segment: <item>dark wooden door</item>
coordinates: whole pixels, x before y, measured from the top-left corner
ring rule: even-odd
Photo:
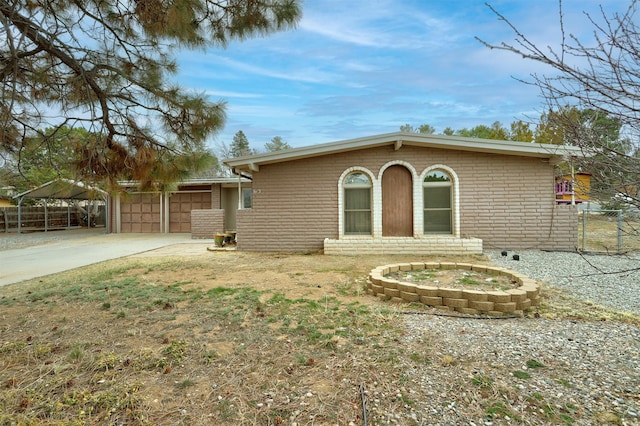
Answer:
[[[386,169],[383,175],[382,182],[382,201],[383,205],[382,214],[383,236],[413,236],[413,204],[412,177],[410,171],[406,168],[399,165],[395,165]]]

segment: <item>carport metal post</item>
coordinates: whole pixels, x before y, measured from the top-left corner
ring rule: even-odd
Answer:
[[[18,234],[22,233],[21,232],[21,212],[22,214],[21,204],[24,196],[20,196],[18,200],[18,216],[17,220],[18,230]]]

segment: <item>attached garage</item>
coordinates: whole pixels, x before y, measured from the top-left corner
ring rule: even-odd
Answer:
[[[235,231],[236,209],[242,209],[247,201],[246,193],[251,193],[251,183],[248,179],[225,178],[195,179],[179,183],[175,191],[155,192],[137,192],[135,182],[120,182],[125,189],[112,197],[113,210],[111,218],[112,228],[116,233],[192,233],[193,238],[205,238],[194,235],[206,235],[210,238],[214,233],[221,232]],[[242,198],[237,194],[243,194]]]
[[[154,193],[139,193],[130,195],[121,200],[120,205],[120,232],[127,233],[146,233],[161,232],[161,199],[160,194]]]
[[[184,190],[180,192],[174,192],[169,195],[169,233],[187,233],[191,232],[191,210],[212,209],[212,190],[199,190],[192,188],[189,190]]]

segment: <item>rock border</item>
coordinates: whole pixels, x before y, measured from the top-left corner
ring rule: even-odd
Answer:
[[[385,300],[396,302],[410,302],[421,303],[438,309],[454,311],[464,314],[485,314],[493,316],[520,315],[532,307],[539,304],[540,294],[540,283],[520,273],[503,268],[465,263],[437,262],[415,262],[384,265],[372,269],[367,280],[368,293]],[[517,289],[512,289],[504,291],[490,291],[428,286],[405,282],[386,277],[389,273],[400,271],[422,270],[424,269],[458,269],[507,276],[520,285]]]

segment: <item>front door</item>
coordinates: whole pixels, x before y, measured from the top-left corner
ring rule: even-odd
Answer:
[[[382,202],[383,206],[382,213],[383,236],[413,236],[413,202],[412,179],[411,173],[405,166],[395,165],[385,169],[382,179]]]

